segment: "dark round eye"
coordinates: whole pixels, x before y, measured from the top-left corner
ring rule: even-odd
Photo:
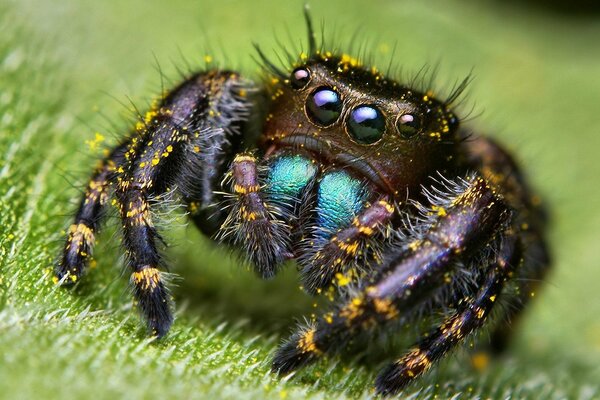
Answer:
[[[453,114],[451,114],[448,120],[448,126],[450,131],[453,132],[457,129],[459,125],[459,121],[457,117]]]
[[[306,106],[307,113],[316,124],[324,126],[330,125],[338,119],[341,113],[342,107],[342,102],[339,94],[332,89],[323,87],[325,88],[319,88],[309,95]]]
[[[310,80],[310,73],[308,69],[300,67],[295,69],[292,73],[290,79],[291,86],[295,89],[301,89],[307,85]]]
[[[364,105],[353,109],[347,122],[349,132],[356,142],[363,144],[371,144],[376,142],[382,137],[385,130],[385,118],[378,108],[372,105]]]
[[[420,117],[413,114],[403,114],[397,119],[396,126],[400,134],[406,138],[412,137],[421,131],[422,125]]]

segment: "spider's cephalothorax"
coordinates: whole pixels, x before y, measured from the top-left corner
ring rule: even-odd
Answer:
[[[160,238],[152,220],[153,199],[175,192],[188,207],[191,217],[202,231],[239,249],[263,278],[273,276],[284,260],[297,259],[304,288],[311,293],[326,293],[333,299],[331,308],[292,336],[275,355],[273,370],[284,374],[337,349],[342,351],[355,336],[375,328],[397,330],[427,313],[433,316],[445,315],[443,321],[378,376],[376,387],[382,393],[394,393],[426,371],[447,352],[483,325],[502,295],[509,305],[492,327],[492,344],[502,348],[509,330],[508,321],[517,315],[546,271],[549,262],[544,240],[545,218],[538,199],[531,194],[511,157],[490,139],[465,133],[451,107],[456,95],[442,102],[431,94],[395,82],[349,56],[320,51],[309,28],[310,54],[284,72],[272,64],[259,51],[269,77],[261,88],[233,72],[212,70],[191,75],[166,95],[136,125],[135,131],[111,152],[93,174],[69,232],[56,275],[61,283],[77,282],[89,260],[105,206],[113,194],[122,220],[123,238],[134,296],[152,334],[163,337],[172,325],[172,303],[161,271],[163,264],[157,244]]]

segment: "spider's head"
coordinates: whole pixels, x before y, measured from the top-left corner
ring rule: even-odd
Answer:
[[[435,99],[431,93],[422,93],[388,79],[373,68],[364,68],[358,60],[346,55],[334,55],[328,52],[318,52],[292,71],[289,77],[282,79],[274,85],[264,138],[271,149],[286,147],[302,148],[327,164],[337,164],[348,167],[365,176],[386,191],[399,194],[403,189],[420,185],[426,178],[437,170],[442,171],[456,163],[456,151],[458,119],[445,103]]]
[[[310,57],[302,55],[291,72],[285,72],[269,61],[257,46],[259,56],[272,75],[269,84],[272,102],[269,109],[263,137],[268,153],[285,146],[300,151],[306,151],[325,164],[336,164],[353,170],[389,193],[403,195],[405,189],[420,186],[432,174],[450,169],[459,164],[457,149],[459,120],[449,107],[470,80],[466,78],[445,102],[438,100],[430,91],[419,91],[387,78],[375,68],[366,68],[361,61],[346,54],[339,55],[324,51],[318,45],[307,6],[305,16],[308,34],[308,49]]]

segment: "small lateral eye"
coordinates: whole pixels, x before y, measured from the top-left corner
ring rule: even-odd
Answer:
[[[347,124],[348,130],[352,138],[357,142],[363,144],[371,144],[376,142],[381,139],[385,130],[385,118],[379,109],[373,105],[363,105],[353,109],[348,119]]]
[[[398,131],[403,137],[408,138],[415,136],[421,130],[422,126],[421,118],[413,114],[404,114],[397,118],[396,126]]]
[[[455,132],[457,129],[460,123],[458,117],[457,118],[454,114],[450,114],[450,116],[448,119],[448,127],[451,132]]]
[[[307,68],[300,67],[295,69],[292,73],[290,79],[291,86],[295,89],[301,89],[305,87],[311,79],[310,72]]]
[[[317,89],[308,96],[306,107],[307,114],[317,125],[326,126],[330,125],[338,119],[342,110],[342,103],[340,95],[335,91],[330,88],[322,87]]]

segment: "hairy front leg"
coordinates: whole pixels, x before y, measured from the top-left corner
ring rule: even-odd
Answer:
[[[159,234],[154,225],[151,210],[152,199],[158,199],[168,192],[176,192],[186,200],[196,200],[201,208],[213,202],[215,184],[220,166],[224,163],[227,152],[238,139],[242,127],[250,112],[251,102],[247,97],[251,87],[235,73],[224,71],[211,71],[193,75],[170,92],[138,121],[135,131],[123,146],[117,148],[99,173],[94,176],[83,204],[76,221],[83,215],[100,215],[98,211],[107,198],[104,175],[115,170],[110,180],[114,182],[117,205],[119,209],[123,231],[123,243],[131,273],[132,288],[138,307],[151,333],[160,337],[167,333],[173,320],[170,294],[161,271],[164,267],[158,247]],[[67,240],[67,251],[80,253],[93,242],[93,230],[77,229],[77,224]],[[57,271],[58,278],[69,260],[67,256]]]
[[[228,175],[231,185],[230,207],[228,216],[221,228],[220,238],[235,246],[239,246],[249,260],[263,278],[270,278],[275,274],[279,265],[285,260],[294,257],[291,240],[295,221],[298,217],[299,209],[306,190],[311,187],[318,171],[314,161],[301,156],[282,155],[259,162],[252,154],[244,153],[235,157]]]
[[[509,277],[519,264],[521,255],[518,241],[513,232],[509,232],[502,239],[502,244],[495,259],[487,268],[487,272],[475,293],[466,296],[458,301],[459,306],[457,311],[448,317],[437,327],[423,336],[422,340],[401,358],[384,369],[379,375],[376,381],[376,390],[382,394],[391,394],[396,393],[427,371],[448,352],[465,340],[470,334],[483,325],[494,307]]]
[[[381,325],[409,314],[416,306],[430,298],[436,290],[450,283],[458,261],[467,259],[491,241],[511,216],[503,203],[482,178],[472,177],[456,187],[456,192],[442,204],[433,205],[432,210],[437,216],[431,226],[410,243],[390,253],[374,279],[365,284],[359,292],[329,312],[318,318],[314,326],[303,328],[289,339],[278,351],[273,362],[273,370],[283,374],[315,360],[328,351],[341,347],[357,334],[377,325]]]
[[[546,233],[548,226],[548,212],[538,196],[533,192],[520,168],[510,154],[492,139],[480,136],[471,138],[462,143],[468,148],[465,153],[469,155],[469,163],[500,190],[508,205],[519,212],[515,221],[515,228],[520,234],[523,244],[523,265],[515,274],[516,294],[509,299],[506,310],[491,333],[491,349],[495,354],[503,351],[509,343],[515,327],[528,304],[551,269],[551,255],[547,246]]]
[[[356,280],[367,271],[360,271],[361,265],[358,263],[373,259],[378,262],[380,255],[377,248],[378,240],[385,240],[387,235],[386,228],[394,215],[394,207],[385,197],[371,204],[367,204],[361,212],[353,218],[349,225],[339,230],[325,241],[319,241],[317,237],[311,236],[310,241],[314,243],[321,242],[321,245],[302,255],[300,262],[304,289],[311,293],[317,293],[332,285],[342,286]]]

